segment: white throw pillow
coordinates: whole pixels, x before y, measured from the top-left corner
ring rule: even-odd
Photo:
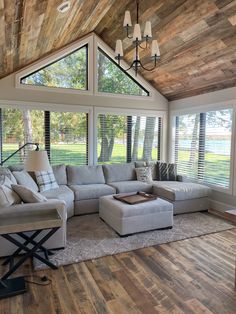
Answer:
[[[41,192],[52,189],[59,188],[59,186],[57,183],[52,169],[51,169],[47,171],[37,171],[35,172],[36,180],[38,184],[39,188],[40,193]]]
[[[42,195],[41,194],[30,189],[24,186],[20,185],[12,185],[12,189],[16,192],[24,203],[39,203],[47,201],[47,198]]]
[[[17,181],[17,184],[22,185],[28,188],[37,192],[38,192],[39,189],[36,183],[30,175],[29,173],[23,170],[24,171],[13,171],[13,174]]]
[[[142,182],[151,183],[152,181],[152,171],[151,167],[138,167],[140,168],[135,168],[136,173],[137,177],[137,180]]]
[[[12,182],[13,184],[17,184],[17,182],[11,171],[6,167],[0,166],[0,175],[4,175],[8,177]]]
[[[4,207],[8,207],[15,204],[19,204],[21,203],[21,199],[19,198],[18,194],[17,194],[8,186],[4,185],[0,185],[0,208]]]

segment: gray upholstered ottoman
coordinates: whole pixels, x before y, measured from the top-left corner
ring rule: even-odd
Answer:
[[[169,202],[159,198],[155,200],[143,203],[132,205],[127,204],[113,198],[113,195],[106,196],[100,197],[99,202],[99,216],[109,225],[121,236],[156,229],[171,228],[173,225],[173,205]]]

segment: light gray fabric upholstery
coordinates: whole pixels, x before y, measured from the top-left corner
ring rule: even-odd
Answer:
[[[47,200],[47,198],[41,194],[30,189],[22,185],[12,185],[12,189],[17,193],[21,200],[25,203],[35,203],[46,202]]]
[[[76,201],[80,200],[95,199],[105,195],[109,195],[114,194],[116,193],[116,189],[112,187],[105,184],[91,184],[87,185],[71,185],[70,188],[74,193],[75,195],[75,199]]]
[[[59,188],[48,190],[40,193],[48,199],[54,199],[63,200],[66,204],[67,214],[68,218],[73,216],[74,214],[74,194],[72,190],[68,187],[65,185],[60,185]]]
[[[56,208],[63,221],[63,226],[44,244],[48,249],[57,248],[62,248],[66,246],[66,227],[67,215],[65,206],[65,202],[57,200],[49,200],[44,203],[26,204],[22,204],[14,205],[9,208],[0,208],[0,220],[2,216],[9,216],[9,214],[18,215],[22,213],[32,212],[32,210],[38,210],[43,212]],[[12,244],[8,241],[1,237],[0,238],[0,256],[6,256],[12,254],[16,250],[16,246]],[[37,240],[46,234],[43,231],[37,239]]]
[[[153,180],[157,180],[157,176],[156,161],[135,161],[135,166],[136,168],[145,167],[150,167],[151,169],[152,174],[152,178]]]
[[[210,189],[206,186],[195,183],[188,183],[173,181],[156,181],[154,182],[153,183],[153,193],[162,197],[169,200],[176,201],[206,197],[210,194]]]
[[[68,185],[77,185],[96,184],[104,184],[105,182],[102,166],[98,165],[100,166],[67,166]]]
[[[173,204],[173,207],[174,215],[179,214],[189,213],[193,212],[197,212],[207,210],[209,209],[209,198],[207,197],[201,197],[203,198],[198,198],[189,200],[175,201],[167,200]]]
[[[39,190],[39,187],[30,175],[29,173],[23,170],[24,171],[13,171],[13,174],[16,179],[17,183],[26,187],[36,192],[40,191]]]
[[[127,181],[115,182],[109,183],[109,185],[115,188],[117,193],[126,193],[132,192],[143,191],[149,193],[153,192],[152,191],[152,184],[150,184],[143,182],[135,180],[133,181]]]
[[[9,168],[11,172],[16,171],[23,171],[24,169],[24,164],[16,164],[14,165],[9,165],[8,168]]]
[[[60,185],[67,185],[67,179],[66,166],[63,164],[59,164],[61,165],[53,165],[52,168],[55,178],[59,186]]]
[[[110,183],[120,181],[129,181],[136,180],[136,176],[134,163],[129,163],[125,164],[102,165],[104,173],[106,182],[106,183]]]
[[[12,182],[13,184],[17,184],[17,182],[11,171],[11,170],[6,167],[4,167],[0,166],[0,175],[4,175],[8,177]]]
[[[17,193],[12,190],[12,188],[6,185],[0,185],[0,208],[3,207],[10,207],[15,204],[20,204],[21,202],[21,200]]]
[[[156,229],[169,227],[173,226],[173,205],[165,200],[159,198],[155,200],[148,202],[132,205],[126,204],[114,199],[113,196],[105,196],[100,198],[99,203],[99,214],[102,219],[106,222],[115,230],[121,235],[124,235]]]
[[[81,215],[86,214],[95,213],[99,211],[99,200],[98,198],[96,199],[91,199],[85,200],[75,201],[74,206],[75,206],[74,213],[75,211],[75,215]]]

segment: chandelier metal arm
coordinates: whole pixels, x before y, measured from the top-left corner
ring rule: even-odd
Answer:
[[[154,70],[156,67],[157,63],[157,59],[155,56],[155,62],[153,67],[149,69],[143,66],[142,62],[140,60],[140,67],[146,71],[150,72]]]

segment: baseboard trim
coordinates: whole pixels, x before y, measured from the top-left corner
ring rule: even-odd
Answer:
[[[224,212],[225,211],[227,210],[236,208],[236,206],[225,203],[210,199],[210,207],[209,205],[210,209],[211,209]]]

